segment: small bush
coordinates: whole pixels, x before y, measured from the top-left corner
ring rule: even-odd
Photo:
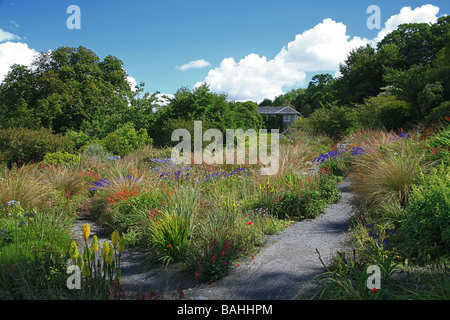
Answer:
[[[410,199],[406,208],[407,214],[406,218],[401,224],[400,229],[406,240],[410,245],[412,253],[420,258],[425,259],[449,253],[450,243],[450,186],[448,182],[450,181],[450,169],[442,165],[437,169],[432,169],[430,174],[421,176],[420,181],[414,186]]]
[[[67,152],[56,151],[58,152],[51,153],[47,153],[44,157],[43,161],[41,161],[45,164],[55,165],[60,164],[80,164],[81,160],[82,160],[81,157]]]
[[[90,137],[82,131],[78,132],[74,131],[68,131],[67,133],[66,131],[66,136],[72,140],[74,144],[75,149],[79,150],[84,146],[88,145],[91,141],[91,137]]]
[[[355,131],[357,127],[357,120],[355,114],[352,109],[346,106],[332,106],[330,109],[324,108],[317,109],[309,116],[308,121],[313,130],[314,133],[322,133],[334,138],[340,138]]]
[[[59,134],[52,134],[49,129],[42,128],[39,130],[33,130],[22,128],[9,128],[7,129],[0,130],[0,156],[2,161],[6,162],[9,167],[14,163],[21,165],[31,162],[38,163],[44,159],[45,154],[59,151],[64,152],[71,152],[74,146],[72,141],[68,138]]]
[[[102,146],[98,144],[90,144],[83,153],[83,156],[87,158],[92,158],[96,159],[100,161],[107,161],[109,157],[112,157],[112,154],[104,150],[103,146]]]
[[[412,119],[411,115],[410,106],[407,102],[399,100],[390,100],[379,106],[376,112],[376,116],[381,124],[389,131],[394,129],[398,129],[406,126],[408,122]]]
[[[236,253],[234,252],[232,244],[229,240],[221,241],[220,242],[213,238],[212,241],[205,247],[201,249],[194,246],[189,252],[189,256],[186,262],[187,269],[193,274],[195,280],[201,282],[213,282],[222,278],[228,274],[232,265],[232,260],[236,257]]]
[[[133,124],[128,123],[123,126],[115,131],[109,134],[103,139],[102,138],[101,143],[106,149],[114,154],[124,156],[144,145],[152,144],[153,140],[149,137],[145,129],[141,129],[136,131]]]

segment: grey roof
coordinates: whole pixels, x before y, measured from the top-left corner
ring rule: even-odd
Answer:
[[[279,115],[287,114],[291,114],[300,115],[300,113],[292,108],[288,106],[282,106],[280,107],[259,107],[257,108],[257,112],[260,114],[281,114]]]

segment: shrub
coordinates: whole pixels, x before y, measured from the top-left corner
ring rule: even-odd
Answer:
[[[78,132],[71,130],[70,130],[66,132],[66,136],[72,140],[74,144],[75,149],[79,150],[84,146],[89,144],[91,140],[91,137],[90,137],[82,131]]]
[[[425,142],[425,147],[430,151],[426,154],[427,160],[432,161],[442,162],[447,166],[450,162],[450,152],[449,148],[450,144],[450,126],[445,127],[447,128],[440,129],[434,134],[428,137]]]
[[[407,102],[399,100],[389,100],[379,106],[376,112],[376,116],[381,124],[389,131],[394,129],[398,129],[406,126],[408,122],[412,119],[411,115],[410,106]]]
[[[101,140],[101,145],[103,145],[106,149],[114,154],[124,156],[135,150],[140,147],[147,144],[152,144],[153,140],[149,137],[146,130],[142,128],[140,130],[136,131],[132,123],[127,123],[121,127],[113,132],[108,134],[106,137]]]
[[[60,164],[80,164],[81,160],[81,156],[79,156],[66,152],[56,151],[58,152],[51,153],[47,153],[44,157],[43,161],[41,161],[45,164],[55,165]]]
[[[357,120],[355,114],[352,109],[346,106],[332,106],[330,109],[324,108],[317,109],[312,113],[308,119],[315,133],[322,133],[334,138],[340,138],[356,130],[357,126]]]
[[[5,300],[9,299],[14,300],[47,299],[51,300],[58,299],[68,299],[73,298],[73,293],[64,285],[67,278],[67,259],[58,250],[51,246],[44,246],[40,248],[32,248],[29,253],[30,257],[28,259],[15,257],[6,264],[0,261],[0,299]],[[22,246],[11,250],[15,256],[18,250],[24,250]],[[4,246],[0,253],[8,255]]]
[[[450,114],[450,101],[446,101],[444,102],[443,102],[437,107],[431,110],[430,114],[425,118],[425,125],[430,126],[433,124],[437,124],[440,121],[445,121],[448,117]]]
[[[406,207],[407,215],[405,219],[400,226],[400,231],[404,236],[406,241],[410,244],[411,252],[419,257],[423,259],[438,256],[441,254],[448,254],[450,246],[450,186],[448,182],[450,179],[450,169],[442,165],[437,169],[432,169],[429,175],[422,175],[419,182],[413,186],[411,197]]]
[[[90,144],[83,153],[82,155],[87,158],[92,158],[96,159],[100,161],[107,161],[109,157],[112,157],[112,154],[104,150],[103,146],[102,146],[98,144]]]
[[[39,130],[33,130],[22,128],[10,128],[6,129],[0,130],[0,152],[1,160],[5,162],[10,166],[14,163],[21,164],[32,162],[38,163],[44,159],[45,154],[58,151],[67,152],[71,152],[74,146],[72,141],[70,139],[59,134],[52,134],[49,129],[42,128]]]

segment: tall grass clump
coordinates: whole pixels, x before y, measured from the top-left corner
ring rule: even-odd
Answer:
[[[386,145],[383,144],[379,145],[374,144],[366,146],[366,152],[355,160],[354,166],[356,173],[356,181],[352,189],[370,206],[378,205],[384,203],[397,203],[403,207],[407,204],[411,191],[411,186],[417,179],[421,173],[426,171],[429,166],[424,160],[425,153],[414,144],[403,141],[396,141]]]
[[[173,203],[152,219],[149,227],[150,237],[149,241],[150,245],[156,248],[158,255],[166,267],[171,261],[178,262],[183,261],[189,245],[189,241],[196,225],[196,217],[198,206],[198,200],[199,194],[197,188],[187,188],[182,192],[178,192],[175,196]]]
[[[0,202],[5,203],[12,200],[20,202],[24,207],[34,208],[40,206],[53,198],[52,195],[53,193],[51,189],[44,181],[43,176],[37,171],[35,167],[27,167],[25,166],[18,169],[9,170],[5,168],[0,179]]]

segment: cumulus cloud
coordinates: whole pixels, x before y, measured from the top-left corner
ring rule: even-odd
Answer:
[[[377,42],[381,41],[385,36],[395,30],[400,24],[409,23],[435,23],[437,20],[437,15],[440,9],[436,6],[429,4],[427,4],[420,7],[413,9],[410,7],[404,7],[401,9],[399,14],[391,16],[385,23],[383,28],[378,34],[374,41]]]
[[[346,58],[348,52],[352,49],[366,44],[368,40],[357,37],[352,38],[346,34],[346,26],[331,19],[326,19],[315,27],[296,36],[294,40],[290,42],[272,59],[252,53],[237,62],[232,58],[227,58],[222,61],[219,67],[210,70],[204,81],[210,85],[212,91],[226,92],[231,99],[240,101],[247,100],[253,100],[260,101],[266,98],[272,99],[279,95],[283,94],[283,88],[303,85],[306,78],[306,72],[317,71],[337,71],[339,63]]]
[[[227,93],[230,99],[240,101],[251,100],[259,102],[266,98],[272,99],[284,93],[283,88],[305,85],[306,72],[328,72],[335,75],[339,75],[339,64],[345,60],[351,50],[369,44],[374,45],[386,35],[396,29],[399,24],[406,23],[423,22],[434,23],[437,19],[438,7],[431,5],[424,5],[413,10],[409,7],[402,8],[399,14],[391,16],[386,22],[383,28],[374,39],[369,39],[348,35],[346,25],[341,22],[337,22],[329,18],[325,19],[314,27],[300,34],[296,35],[295,39],[282,48],[278,54],[272,59],[252,53],[237,61],[232,57],[225,58],[219,66],[209,71],[204,81],[209,84],[212,91]]]
[[[137,82],[135,78],[130,76],[127,76],[127,80],[130,86],[132,91],[135,91],[135,87],[137,86]]]
[[[204,60],[205,59],[198,59],[200,60],[191,61],[187,63],[180,66],[177,66],[176,68],[181,71],[185,71],[191,69],[198,68],[202,68],[210,66],[210,64],[209,62]]]
[[[26,66],[30,65],[33,60],[39,53],[33,49],[29,48],[26,43],[4,42],[6,43],[0,43],[0,83],[9,71],[11,66],[14,64],[26,65]]]
[[[0,42],[16,40],[19,40],[20,38],[20,37],[16,35],[9,32],[5,31],[2,29],[0,29]]]

